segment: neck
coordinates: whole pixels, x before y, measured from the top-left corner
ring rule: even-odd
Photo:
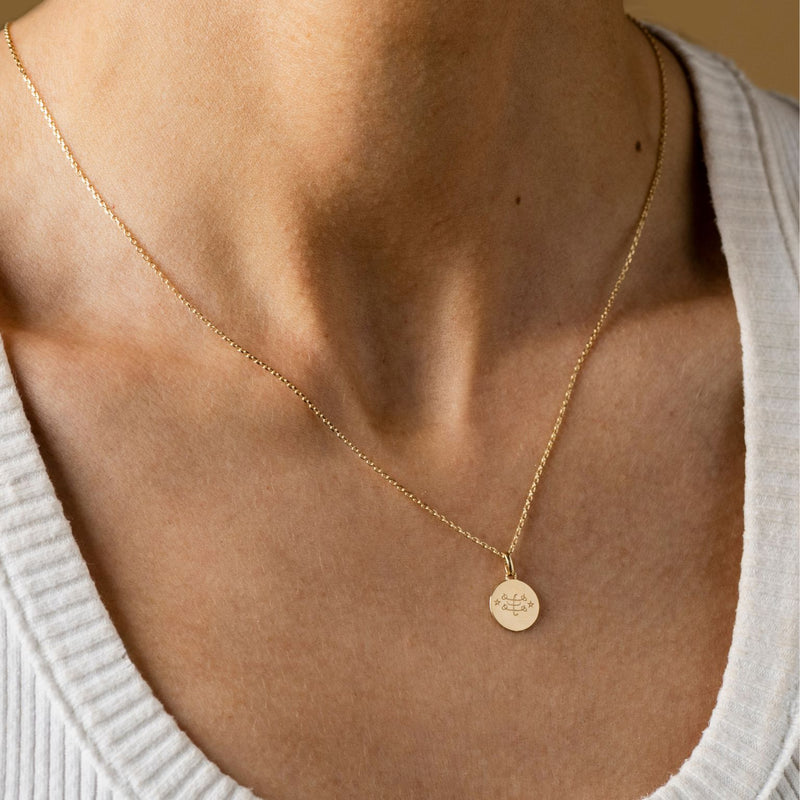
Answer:
[[[39,13],[54,57],[25,44],[23,24],[18,39],[23,60],[44,94],[68,141],[80,146],[86,170],[170,276],[224,329],[235,329],[249,348],[294,376],[308,352],[348,375],[354,392],[378,415],[465,414],[488,356],[500,357],[561,324],[593,324],[621,265],[653,168],[659,123],[658,69],[646,39],[615,2],[476,0],[369,0],[241,0],[219,4],[190,0],[151,2],[46,0]]]

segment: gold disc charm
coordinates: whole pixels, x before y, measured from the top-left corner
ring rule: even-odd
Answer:
[[[538,617],[540,608],[538,597],[532,588],[526,583],[516,578],[516,574],[509,553],[503,553],[503,557],[506,563],[506,578],[495,589],[489,599],[490,611],[499,624],[509,630],[518,631],[524,630],[532,626]]]

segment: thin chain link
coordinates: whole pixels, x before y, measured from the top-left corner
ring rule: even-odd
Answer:
[[[11,37],[10,22],[6,22],[3,30],[10,52],[19,71],[73,169],[106,214],[113,220],[141,257],[185,307],[226,343],[249,360],[277,379],[295,394],[331,432],[375,472],[417,505],[454,530],[497,556],[505,558],[502,551],[472,534],[421,499],[379,466],[345,435],[334,424],[303,391],[277,370],[254,355],[236,342],[212,322],[178,290],[123,221],[116,215],[77,162],[37,89],[24,68]],[[658,62],[661,99],[661,120],[655,169],[627,256],[602,313],[583,349],[574,367],[554,426],[526,497],[521,515],[511,543],[506,552],[510,556],[514,550],[526,521],[542,472],[558,435],[578,375],[607,318],[616,296],[633,260],[662,171],[667,125],[668,102],[663,61],[657,44],[652,34],[636,18],[628,17],[641,29],[648,39]]]

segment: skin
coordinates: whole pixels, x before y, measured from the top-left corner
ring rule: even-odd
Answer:
[[[637,798],[663,784],[693,750],[712,712],[730,647],[741,555],[744,454],[739,328],[707,187],[691,91],[676,58],[663,46],[670,97],[670,126],[664,175],[632,269],[582,373],[513,559],[542,602],[540,621],[524,634],[506,632],[487,615],[487,597],[503,576],[502,561],[410,504],[350,453],[283,387],[212,336],[159,283],[72,173],[9,58],[0,61],[1,140],[7,179],[0,187],[0,272],[2,336],[40,448],[91,574],[134,663],[180,726],[222,770],[269,798]],[[650,47],[617,3],[345,0],[223,3],[47,0],[11,27],[21,55],[83,168],[172,279],[226,333],[292,379],[378,464],[478,537],[505,549],[576,360],[619,273],[653,169],[659,121],[658,74]]]

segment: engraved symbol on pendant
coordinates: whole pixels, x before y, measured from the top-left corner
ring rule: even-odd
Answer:
[[[538,618],[540,607],[538,597],[532,588],[526,583],[515,578],[508,577],[495,588],[489,599],[490,611],[499,624],[510,630],[519,631],[529,628]]]
[[[505,601],[501,607],[504,610],[511,611],[515,617],[522,612],[526,612],[536,604],[528,600],[525,594],[518,598],[517,593],[510,597],[504,592],[500,599],[495,599],[495,605],[499,604],[501,600]]]

